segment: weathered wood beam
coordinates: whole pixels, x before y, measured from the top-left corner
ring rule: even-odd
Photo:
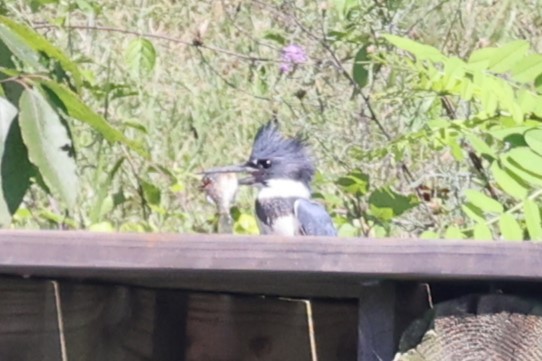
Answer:
[[[367,239],[306,237],[294,238],[263,236],[144,234],[38,231],[0,231],[0,273],[10,275],[94,280],[157,287],[167,287],[193,290],[262,293],[266,294],[341,297],[358,297],[359,280],[370,279],[414,280],[507,280],[542,281],[542,245],[527,242],[519,243],[462,241],[424,241],[412,239]]]
[[[422,317],[425,312],[430,309],[429,293],[426,285],[418,283],[390,281],[374,281],[361,284],[361,291],[358,302],[358,344],[357,361],[371,361],[392,360],[394,355],[397,350],[401,336],[412,321]]]

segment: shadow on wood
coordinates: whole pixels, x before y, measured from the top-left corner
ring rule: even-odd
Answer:
[[[410,323],[429,309],[429,299],[426,284],[407,282],[402,283],[398,282],[375,281],[364,283],[361,287],[361,292],[359,300],[358,347],[358,361],[383,361],[392,360],[398,346],[400,336]]]

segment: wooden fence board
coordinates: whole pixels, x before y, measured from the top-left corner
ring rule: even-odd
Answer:
[[[304,300],[206,294],[190,296],[187,329],[189,344],[186,361],[264,361],[285,360],[308,361],[314,360],[311,354],[307,305]],[[321,300],[312,300],[312,319],[317,359],[321,360],[352,361],[356,360],[357,303],[353,300],[332,302]]]
[[[182,291],[110,285],[99,285],[69,282],[58,282],[58,304],[52,281],[13,279],[0,278],[0,360],[29,361],[61,361],[61,342],[65,348],[68,361],[182,361],[238,361],[311,360],[308,313],[305,300],[206,293],[187,293]],[[353,300],[312,300],[312,321],[316,350],[319,360],[353,361],[356,357],[357,329],[357,302]]]
[[[357,297],[359,281],[364,279],[481,280],[542,280],[542,245],[532,243],[424,241],[408,239],[389,239],[385,240],[305,237],[292,238],[265,236],[257,237],[222,235],[134,234],[75,232],[60,232],[0,231],[0,274],[96,280],[154,287],[163,287],[230,292],[338,297]]]
[[[0,282],[0,360],[21,361],[33,360],[54,361],[61,360],[60,341],[52,282],[29,280],[24,281],[7,279]]]

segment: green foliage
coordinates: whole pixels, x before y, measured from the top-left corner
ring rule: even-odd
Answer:
[[[343,236],[358,236],[364,234],[379,236],[390,236],[390,231],[391,221],[406,212],[416,207],[419,203],[415,195],[403,195],[395,191],[388,186],[371,189],[369,175],[358,171],[353,171],[335,181],[341,189],[339,201],[347,210],[346,217],[339,220],[339,234]],[[324,197],[330,203],[332,202]]]
[[[441,97],[446,97],[448,104],[444,107],[450,119],[440,123],[436,128],[429,120],[423,130],[404,134],[392,142],[394,156],[400,160],[402,156],[401,148],[412,147],[414,142],[432,146],[436,139],[442,145],[449,147],[457,162],[473,161],[472,166],[479,177],[479,189],[466,189],[462,209],[472,222],[470,227],[461,228],[451,224],[444,232],[445,238],[461,238],[472,236],[477,239],[489,239],[494,232],[506,240],[523,240],[528,233],[531,239],[539,237],[540,219],[538,198],[542,192],[542,159],[539,155],[542,150],[542,96],[535,87],[535,81],[542,73],[542,56],[529,52],[529,44],[522,40],[511,42],[500,47],[481,48],[472,52],[466,61],[454,56],[446,56],[436,48],[393,35],[385,35],[385,40],[412,55],[401,62],[418,78],[413,88],[417,91],[431,92]],[[460,108],[468,109],[468,112],[459,113]]]
[[[147,75],[152,72],[156,62],[156,51],[152,43],[147,39],[141,38],[137,38],[132,40],[126,49],[125,56],[128,67],[132,74],[137,78],[141,75]]]
[[[142,154],[147,154],[143,148],[127,138],[83,102],[75,91],[79,91],[83,84],[81,74],[77,65],[43,37],[29,28],[6,17],[0,16],[0,48],[2,52],[0,59],[0,94],[1,156],[0,226],[6,226],[10,223],[11,217],[17,210],[30,186],[30,177],[36,183],[62,201],[66,209],[73,209],[76,205],[79,181],[76,169],[74,145],[69,123],[65,117],[87,123],[100,133],[106,139],[112,142],[120,142]],[[57,222],[59,218],[51,216],[51,212],[44,212],[44,217]],[[40,2],[32,6],[40,6],[46,3]]]
[[[19,120],[23,142],[27,146],[29,160],[36,166],[49,188],[59,195],[69,208],[73,208],[76,203],[78,183],[76,171],[75,156],[73,145],[66,127],[61,120],[59,115],[54,110],[39,91],[35,89],[25,89],[21,95],[19,105],[20,111]]]
[[[286,134],[309,133],[319,171],[314,185],[315,195],[329,209],[342,236],[410,236],[488,239],[505,238],[540,239],[541,138],[542,38],[538,6],[532,2],[470,2],[423,0],[417,2],[357,0],[281,2],[155,1],[39,0],[26,2],[7,0],[0,9],[9,19],[0,20],[0,118],[5,138],[1,168],[2,189],[11,189],[0,197],[1,224],[7,225],[12,214],[14,227],[68,227],[112,231],[212,232],[216,221],[213,207],[207,204],[199,189],[200,170],[213,166],[245,160],[256,128],[271,117],[278,117]],[[21,94],[27,90],[39,93],[61,122],[77,152],[78,199],[68,212],[57,188],[36,164],[30,163],[19,119]],[[252,233],[257,231],[253,213],[253,192],[242,188],[234,212],[235,232]],[[306,50],[308,60],[287,74],[279,72],[282,48],[292,43]]]

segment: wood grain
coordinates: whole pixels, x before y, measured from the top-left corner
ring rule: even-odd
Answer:
[[[471,295],[438,304],[431,312],[411,325],[404,334],[401,341],[400,350],[395,359],[397,361],[439,361],[472,360],[527,361],[537,361],[542,359],[542,305],[539,300],[528,299],[509,295],[493,294],[491,295]]]
[[[363,239],[306,237],[292,238],[265,236],[204,235],[100,233],[57,231],[0,231],[0,273],[10,275],[94,280],[135,285],[195,290],[256,293],[287,296],[357,297],[359,281],[367,279],[423,280],[526,280],[536,281],[542,279],[542,245],[525,242],[519,243],[458,241],[425,241],[410,239]]]
[[[61,359],[60,342],[53,287],[51,281],[20,280],[6,279],[0,281],[0,360],[26,361],[31,360],[57,361]]]

